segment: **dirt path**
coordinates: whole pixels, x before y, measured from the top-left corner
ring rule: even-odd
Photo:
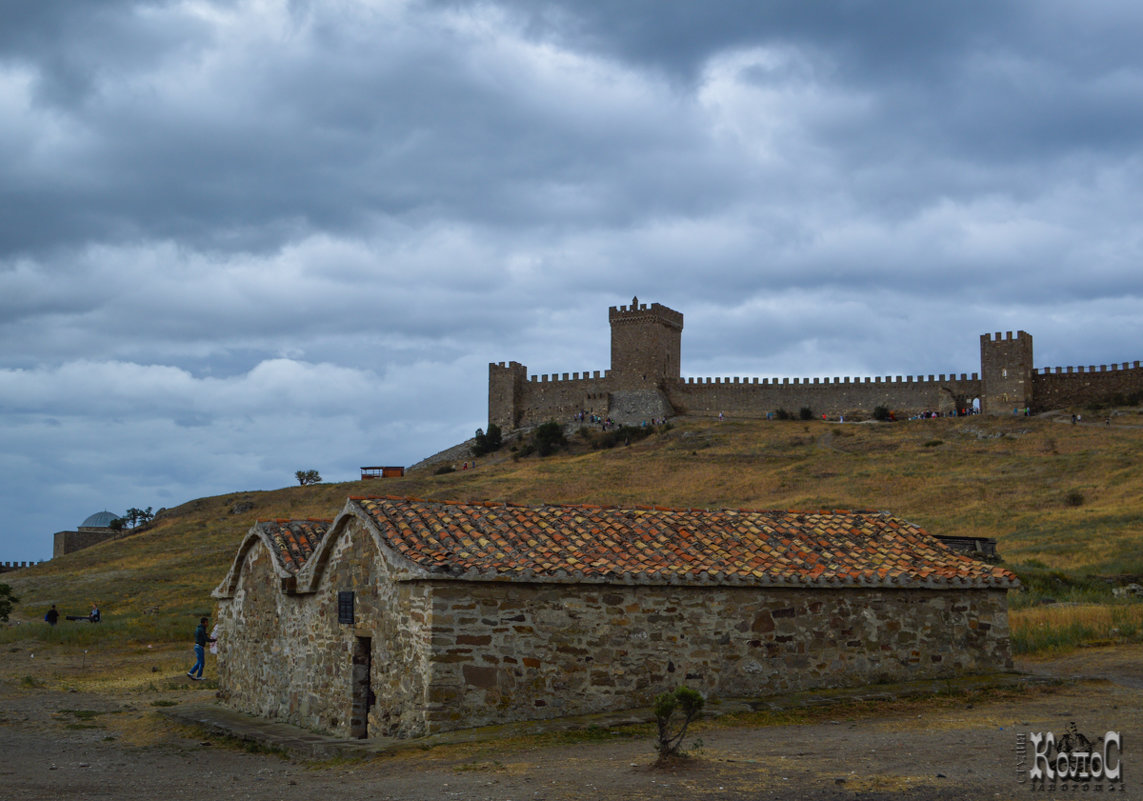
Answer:
[[[1143,761],[1143,674],[1143,645],[1087,651],[1059,659],[1022,663],[1023,670],[1065,677],[1100,677],[1078,683],[969,701],[949,699],[894,703],[864,711],[845,708],[813,724],[742,727],[714,725],[695,732],[703,742],[700,754],[673,770],[653,769],[650,740],[604,740],[540,748],[526,741],[443,747],[368,761],[307,764],[209,742],[192,731],[175,729],[153,713],[163,694],[67,691],[26,686],[0,670],[0,801],[20,799],[140,799],[370,800],[505,799],[966,799],[1021,798],[1031,792],[1016,769],[1016,734],[1031,731],[1063,732],[1070,722],[1092,737],[1113,729],[1123,733],[1126,791],[1113,797],[1143,799],[1143,783],[1133,779]],[[210,697],[210,690],[186,690],[181,697]]]

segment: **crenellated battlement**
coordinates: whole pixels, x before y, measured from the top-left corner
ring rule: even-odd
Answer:
[[[1026,338],[1031,339],[1031,336],[1023,330],[1018,330],[1014,338],[1012,331],[1006,331],[1004,337],[1001,336],[1001,332],[995,332],[995,334],[986,333],[981,335],[980,339],[982,343],[989,343],[1007,341],[1018,341]]]
[[[33,567],[34,565],[42,563],[42,560],[38,561],[8,561],[0,562],[0,573],[8,572],[24,568]]]
[[[1093,365],[1087,366],[1076,366],[1035,368],[1034,375],[1063,375],[1100,373],[1126,371],[1133,371],[1142,369],[1140,360],[1132,363],[1126,362],[1120,364],[1114,362],[1110,365],[1102,364],[1097,367]]]
[[[963,373],[958,378],[956,374],[907,375],[867,377],[801,377],[776,377],[772,379],[763,377],[690,377],[679,380],[688,385],[775,386],[797,385],[804,386],[852,386],[906,383],[938,383],[979,381],[978,373],[967,374]]]
[[[629,306],[615,306],[609,307],[609,321],[612,325],[619,324],[636,324],[651,321],[663,324],[681,331],[683,327],[683,314],[658,303],[646,304],[639,304],[636,297]]]
[[[611,375],[609,370],[604,371],[594,370],[589,376],[589,371],[583,371],[582,375],[578,372],[571,373],[535,374],[528,377],[529,383],[549,383],[564,382],[597,381],[608,378]]]
[[[1033,337],[1024,330],[980,334],[980,372],[852,377],[681,377],[682,314],[663,305],[640,303],[636,296],[629,305],[610,306],[611,342],[611,369],[529,375],[526,366],[514,361],[489,364],[489,421],[509,430],[554,419],[577,419],[584,411],[625,423],[673,413],[766,417],[781,409],[811,408],[817,414],[862,417],[882,405],[901,415],[928,412],[959,414],[975,409],[988,414],[1011,414],[1143,396],[1143,369],[1140,362],[1084,367],[1033,368]]]

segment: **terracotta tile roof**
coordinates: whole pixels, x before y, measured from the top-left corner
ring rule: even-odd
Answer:
[[[589,506],[550,506],[526,507],[495,503],[449,503],[403,498],[351,498],[349,502],[370,520],[391,549],[429,577],[498,580],[619,583],[720,584],[768,586],[899,586],[1015,587],[1019,584],[1009,571],[953,553],[917,526],[881,512],[821,511],[817,512],[672,510],[660,508],[604,508]]]
[[[254,528],[263,534],[268,542],[273,543],[273,554],[280,567],[293,576],[312,554],[324,536],[332,521],[324,520],[276,520],[257,522]]]

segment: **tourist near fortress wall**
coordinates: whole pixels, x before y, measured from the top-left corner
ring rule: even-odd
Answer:
[[[657,303],[640,304],[635,297],[630,306],[610,307],[611,370],[528,376],[527,366],[514,361],[489,364],[489,423],[508,431],[553,420],[564,421],[583,411],[626,424],[679,414],[763,418],[781,409],[795,413],[807,406],[815,415],[869,417],[880,405],[904,417],[927,411],[947,414],[977,408],[984,414],[1001,415],[1118,402],[1143,392],[1143,369],[1138,361],[1112,365],[1034,368],[1032,336],[1024,331],[980,335],[980,372],[909,376],[809,378],[683,378],[680,371],[683,314]]]

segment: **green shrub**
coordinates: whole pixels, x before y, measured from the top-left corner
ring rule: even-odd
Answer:
[[[14,595],[9,584],[0,583],[0,621],[7,622],[15,604],[19,602],[19,598]]]
[[[885,422],[891,420],[891,410],[887,407],[879,404],[873,411],[873,416],[875,420]]]
[[[683,685],[671,692],[661,694],[655,698],[653,708],[657,723],[657,747],[660,761],[677,755],[689,725],[702,709],[706,701],[700,693]],[[682,718],[681,722],[673,723],[676,712],[681,713]]]
[[[812,408],[808,407],[801,407],[799,411],[799,418],[804,421],[810,420],[814,418],[814,414]]]
[[[553,420],[536,427],[533,436],[533,441],[535,449],[539,456],[545,457],[554,453],[568,444],[561,425]]]

